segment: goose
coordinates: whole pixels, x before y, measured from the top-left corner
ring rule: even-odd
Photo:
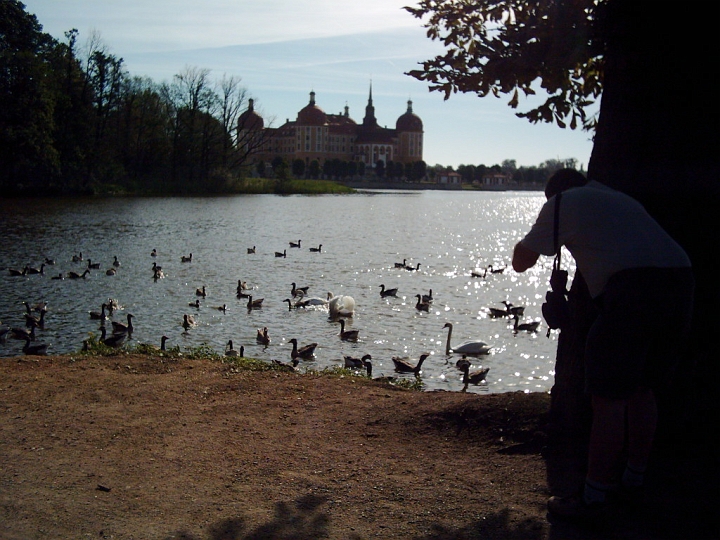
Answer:
[[[119,261],[117,256],[114,256],[113,265],[113,266],[118,267],[121,265]]]
[[[89,314],[90,319],[97,320],[103,320],[107,319],[107,317],[105,313],[106,308],[106,304],[104,303],[102,304],[101,305],[101,310],[100,312],[96,311],[90,311]]]
[[[190,252],[188,256],[181,256],[181,262],[185,263],[192,262],[193,255]]]
[[[92,259],[88,259],[88,263],[87,268],[90,269],[99,269],[100,267],[100,263],[92,263]]]
[[[203,284],[202,288],[197,288],[195,294],[197,295],[195,296],[206,297],[207,293],[206,292],[206,288]]]
[[[9,330],[9,337],[20,340],[25,340],[29,339],[35,341],[35,326],[32,326],[29,330],[25,328],[20,328],[16,327]]]
[[[256,253],[256,246],[251,247],[253,248],[247,248],[247,252],[248,254],[252,254]]]
[[[25,314],[26,326],[31,327],[37,327],[43,330],[44,326],[44,320],[45,314],[47,310],[41,310],[39,316],[34,316],[28,313]]]
[[[29,355],[47,355],[47,350],[49,346],[48,344],[39,344],[41,343],[31,345],[31,341],[29,337],[28,337],[24,346],[23,345],[23,350],[24,354]]]
[[[463,384],[467,385],[470,383],[477,385],[485,380],[490,368],[488,367],[483,368],[470,372],[471,364],[464,354],[462,359],[457,361],[456,367],[463,372]]]
[[[183,320],[182,325],[185,331],[186,331],[190,328],[196,326],[196,322],[194,318],[190,315],[184,314],[183,316]]]
[[[506,306],[507,311],[509,315],[513,315],[517,314],[519,316],[523,316],[524,314],[525,306],[514,306],[513,304],[506,301],[501,302]]]
[[[367,377],[375,381],[388,383],[393,384],[397,379],[396,377],[388,376],[384,376],[373,378],[372,375],[372,362],[369,360],[365,362],[365,366],[367,375]]]
[[[188,305],[189,307],[200,308],[200,301],[201,300],[197,299],[193,302],[190,302]]]
[[[83,261],[83,257],[82,252],[79,252],[79,254],[73,255],[72,258],[72,262],[79,262]]]
[[[44,261],[46,265],[54,265],[56,264],[55,260],[48,257],[47,258],[46,256]]]
[[[157,255],[157,251],[156,249],[152,249],[151,254],[149,254],[153,257],[156,257]]]
[[[409,271],[416,271],[420,269],[421,263],[417,263],[418,264],[414,267],[412,266],[405,266],[405,269]]]
[[[257,333],[256,340],[257,342],[266,346],[270,345],[270,339],[268,329],[266,326],[261,329],[257,329]]]
[[[117,269],[115,268],[110,268],[106,270],[105,274],[108,276],[112,276],[116,275],[117,271]]]
[[[238,290],[236,295],[238,299],[249,298],[250,296],[250,294],[245,292],[241,290]]]
[[[422,296],[419,294],[416,295],[417,301],[415,307],[418,311],[424,311],[429,312],[430,303],[428,302],[423,302],[422,300]]]
[[[381,288],[380,295],[383,298],[391,296],[395,297],[397,296],[398,288],[385,289],[385,285],[381,283],[380,288]]]
[[[429,289],[429,293],[426,295],[422,295],[421,300],[423,301],[421,302],[432,303],[433,299],[433,293],[432,289]]]
[[[508,303],[504,301],[502,303],[506,305],[505,309],[500,308],[488,307],[489,315],[492,318],[503,318],[509,315],[509,308],[512,304]]]
[[[64,278],[63,274],[61,273],[57,274],[59,275],[53,276],[50,278],[53,280],[63,280]]]
[[[301,246],[301,240],[297,240],[299,241],[296,243],[291,241],[289,242],[289,246],[292,248],[300,248]]]
[[[310,247],[309,250],[311,252],[321,252],[322,248],[322,244],[319,244],[318,247]]]
[[[345,320],[341,318],[339,321],[341,329],[339,335],[342,341],[357,341],[359,334],[359,330],[345,330]]]
[[[468,341],[456,347],[451,347],[451,339],[453,328],[453,323],[447,322],[442,328],[448,328],[448,333],[446,343],[446,349],[445,354],[449,355],[452,353],[456,353],[470,355],[482,355],[489,354],[492,347],[482,341]]]
[[[90,269],[85,269],[85,271],[81,274],[78,273],[73,271],[68,272],[67,277],[70,279],[81,279],[79,278],[85,279],[88,274],[90,273]]]
[[[153,270],[153,279],[156,280],[164,278],[164,274],[160,267],[158,267]]]
[[[113,311],[122,309],[122,307],[119,303],[117,299],[110,298],[106,301],[106,305],[108,309],[108,311],[112,314]]]
[[[344,356],[344,367],[351,369],[358,368],[362,368],[367,366],[367,362],[372,358],[370,354],[366,354],[361,358],[355,358],[351,356]]]
[[[113,333],[133,333],[133,328],[132,321],[133,315],[128,313],[126,317],[127,317],[127,323],[123,323],[115,321],[112,322]]]
[[[167,336],[163,335],[161,338],[160,348],[154,345],[147,345],[148,348],[154,351],[163,352],[167,351],[166,350],[166,342],[169,338]]]
[[[293,297],[295,297],[301,294],[306,295],[308,291],[309,287],[308,286],[302,287],[296,287],[296,283],[295,282],[291,283],[292,287],[291,293]]]
[[[5,343],[9,334],[10,334],[10,328],[6,326],[0,326],[0,343]]]
[[[27,274],[28,270],[28,266],[27,265],[21,270],[16,269],[12,268],[9,268],[9,274],[12,276],[24,276]]]
[[[273,364],[278,370],[285,371],[289,371],[293,372],[297,371],[297,367],[299,363],[299,359],[294,357],[290,363],[286,363],[276,359],[272,360]]]
[[[107,336],[105,326],[101,326],[101,335],[100,342],[109,347],[116,348],[122,345],[128,335],[126,333],[114,334]]]
[[[257,299],[253,300],[253,296],[251,295],[249,296],[248,297],[247,308],[250,309],[257,309],[262,307],[262,305],[264,298]]]
[[[288,303],[289,309],[289,311],[292,311],[293,308],[301,307],[296,304],[294,306],[289,298],[288,299],[284,299],[283,301]]]
[[[29,274],[44,274],[44,270],[45,264],[43,262],[39,268],[30,267],[26,267],[27,271],[26,273]]]
[[[424,353],[420,356],[416,365],[412,365],[407,358],[392,357],[393,364],[395,365],[395,371],[403,373],[412,373],[419,374],[422,365],[425,360],[430,356],[429,353]]]
[[[514,315],[513,313],[514,325],[513,330],[515,334],[519,331],[537,332],[538,328],[540,324],[540,321],[534,321],[527,323],[519,323],[519,316],[516,312]]]
[[[314,342],[303,346],[299,348],[298,347],[296,338],[293,338],[288,341],[294,346],[291,353],[291,358],[293,359],[297,358],[308,359],[312,358],[314,356],[314,352],[318,344]]]
[[[221,305],[223,306],[215,306],[214,309],[221,311],[225,313],[227,310],[227,308],[226,304]]]
[[[153,261],[152,270],[155,272],[160,272],[162,271],[162,267],[156,264],[158,263],[154,262]]]
[[[334,296],[331,292],[328,292],[327,299],[328,297],[328,305],[330,318],[345,317],[349,317],[353,316],[355,307],[355,302],[353,297],[345,295]]]
[[[225,348],[225,356],[232,357],[240,357],[240,358],[244,357],[244,346],[241,346],[239,350],[234,350],[232,340],[229,340]]]
[[[250,289],[249,288],[247,282],[243,281],[239,279],[238,282],[236,291],[239,293],[242,291]]]
[[[402,263],[395,262],[394,265],[395,268],[406,268],[406,263],[407,259],[403,259]]]
[[[284,252],[275,252],[275,257],[286,257],[286,250],[282,251]]]

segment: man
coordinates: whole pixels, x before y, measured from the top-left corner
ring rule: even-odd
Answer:
[[[688,331],[691,317],[694,282],[690,261],[686,253],[633,198],[594,181],[587,182],[583,175],[572,169],[562,169],[549,178],[545,191],[547,200],[530,232],[515,247],[512,264],[516,271],[523,272],[535,264],[541,254],[553,257],[556,251],[554,244],[554,216],[557,194],[561,192],[558,229],[558,245],[566,247],[575,259],[577,270],[584,278],[599,313],[589,332],[585,347],[585,387],[591,398],[593,416],[589,447],[588,469],[583,493],[572,497],[551,497],[547,504],[550,514],[566,518],[589,519],[605,515],[609,507],[608,492],[637,493],[642,486],[657,423],[657,409],[653,390],[663,383],[673,370],[677,356],[667,349],[668,344],[677,344]],[[625,443],[625,422],[628,426],[628,459],[622,474],[620,461]]]

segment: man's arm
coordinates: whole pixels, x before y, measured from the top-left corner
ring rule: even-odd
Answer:
[[[521,243],[517,243],[514,249],[512,263],[513,269],[518,272],[523,272],[536,264],[540,254],[528,248]]]

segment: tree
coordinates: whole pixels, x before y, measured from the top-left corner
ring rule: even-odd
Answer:
[[[297,178],[302,178],[305,173],[305,161],[301,159],[295,159],[292,163],[292,174]]]
[[[714,106],[714,79],[718,64],[712,40],[714,19],[708,12],[695,19],[691,36],[672,35],[677,26],[677,11],[627,0],[479,0],[471,4],[445,0],[422,0],[417,8],[406,8],[417,17],[425,18],[429,38],[442,40],[447,50],[409,75],[430,83],[432,90],[444,92],[446,100],[453,92],[473,92],[481,96],[510,94],[509,105],[514,108],[519,104],[518,90],[530,96],[537,85],[549,94],[543,104],[517,116],[567,126],[595,129],[594,143],[587,176],[635,196],[689,254],[696,274],[695,321],[707,321],[720,299],[720,288],[716,285],[718,221],[715,217],[720,199],[720,121]],[[664,422],[659,433],[667,436],[676,430],[698,427],[697,435],[718,424],[719,404],[711,399],[710,381],[718,381],[718,353],[700,324],[696,324],[686,349],[685,368],[677,374],[672,395],[659,396]],[[572,300],[576,315],[571,327],[563,330],[559,339],[552,412],[554,422],[581,434],[588,425],[582,385],[582,347],[594,313],[590,299],[581,277],[572,283]],[[585,112],[603,91],[597,120]]]
[[[312,160],[309,165],[308,168],[308,172],[312,179],[318,179],[320,174],[321,169],[320,166],[319,162],[316,160]]]
[[[382,179],[385,175],[385,162],[381,160],[378,160],[375,165],[375,172],[377,177]]]

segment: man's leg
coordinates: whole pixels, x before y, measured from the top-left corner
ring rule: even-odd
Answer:
[[[628,401],[624,399],[611,399],[593,395],[592,398],[593,418],[590,437],[587,479],[591,485],[595,485],[600,489],[612,487],[617,482],[616,473],[620,457],[624,447],[625,435],[625,417]]]

